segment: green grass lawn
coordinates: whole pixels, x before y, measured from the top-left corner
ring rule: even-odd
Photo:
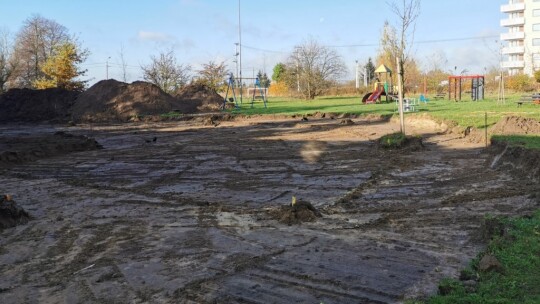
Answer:
[[[502,271],[480,272],[477,269],[479,258],[475,259],[469,268],[463,272],[469,277],[474,277],[478,283],[476,287],[468,290],[461,281],[453,279],[447,279],[440,283],[443,289],[447,290],[447,294],[432,297],[425,303],[438,304],[475,303],[540,303],[540,211],[530,218],[505,219],[501,220],[508,232],[502,236],[495,236],[485,252],[495,256],[502,265]],[[422,302],[409,302],[413,304]]]
[[[518,107],[515,101],[519,99],[518,95],[509,97],[505,104],[498,104],[496,98],[489,98],[485,100],[476,102],[470,101],[457,102],[445,100],[431,100],[427,103],[419,104],[417,113],[407,113],[407,115],[421,114],[425,113],[438,120],[445,121],[452,121],[463,127],[471,126],[483,129],[485,112],[488,116],[488,126],[495,124],[502,116],[515,115],[534,118],[540,120],[540,105],[528,104]],[[395,115],[397,108],[394,102],[377,104],[370,104],[366,105],[361,103],[361,97],[322,97],[311,101],[288,98],[269,98],[266,110],[261,100],[255,101],[252,109],[250,99],[246,98],[240,108],[232,111],[235,113],[248,115],[265,114],[294,115],[312,114],[316,112],[331,113],[348,113],[360,115],[367,115],[371,114],[384,116]]]
[[[521,146],[528,149],[540,149],[540,136],[528,135],[492,135],[492,140],[500,141],[501,142],[505,142],[513,146]]]

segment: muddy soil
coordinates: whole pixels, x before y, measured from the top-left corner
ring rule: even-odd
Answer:
[[[42,133],[32,134],[32,132],[20,132],[17,130],[6,130],[5,127],[0,127],[3,132],[0,135],[0,167],[13,165],[18,163],[31,162],[42,158],[65,155],[69,153],[101,149],[102,147],[95,139],[82,135],[76,135],[60,131],[53,133]]]
[[[0,230],[7,228],[14,227],[18,225],[25,224],[30,220],[30,215],[21,207],[8,195],[3,195],[0,199]]]
[[[448,276],[459,277],[459,272],[484,246],[477,233],[485,215],[525,215],[538,208],[538,202],[528,194],[538,190],[536,181],[525,179],[515,180],[506,170],[494,170],[490,166],[493,157],[480,146],[452,135],[444,135],[436,123],[415,121],[408,124],[408,131],[422,136],[424,149],[418,151],[377,149],[377,138],[399,130],[398,123],[381,119],[350,118],[355,124],[342,124],[336,119],[310,117],[309,122],[296,119],[276,120],[261,118],[207,125],[194,120],[170,123],[71,127],[70,132],[95,138],[105,149],[46,158],[1,169],[0,184],[35,218],[27,224],[0,231],[0,303],[64,302],[113,303],[393,303],[434,293],[439,279]],[[291,225],[273,216],[291,201],[292,196],[311,203],[321,215],[314,220]],[[8,126],[2,131],[34,133],[66,130],[60,127]]]

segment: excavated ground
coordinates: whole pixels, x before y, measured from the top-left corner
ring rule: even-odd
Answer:
[[[477,229],[485,215],[525,215],[539,206],[529,195],[537,186],[532,182],[515,180],[506,172],[489,169],[490,156],[480,145],[439,133],[438,126],[430,121],[416,121],[408,123],[408,130],[424,137],[424,150],[387,151],[377,148],[376,138],[399,129],[397,123],[370,119],[353,119],[354,124],[343,124],[333,119],[290,120],[266,120],[259,118],[207,126],[193,122],[60,128],[28,126],[2,126],[2,137],[16,136],[21,132],[32,133],[66,131],[95,138],[105,149],[79,152],[1,168],[0,185],[34,218],[28,224],[0,231],[0,303],[395,303],[404,299],[434,293],[439,278],[456,275],[484,246]],[[313,205],[322,215],[301,223],[281,221],[276,215],[294,196]]]

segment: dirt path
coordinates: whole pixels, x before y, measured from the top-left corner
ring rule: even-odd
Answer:
[[[425,137],[426,149],[418,152],[380,151],[373,140],[398,128],[394,122],[354,119],[355,125],[340,124],[340,120],[276,121],[256,119],[239,122],[223,122],[218,127],[197,125],[192,122],[83,128],[69,128],[73,132],[95,137],[104,149],[45,159],[4,169],[0,177],[3,192],[10,193],[36,219],[25,225],[0,232],[0,303],[70,302],[105,303],[112,302],[155,303],[394,303],[408,297],[433,293],[440,278],[454,275],[482,248],[476,230],[485,214],[523,215],[539,205],[527,196],[534,186],[515,182],[505,173],[489,169],[485,162],[489,157],[480,147],[448,135],[439,135],[436,124],[420,120],[409,126],[410,130]],[[313,222],[290,226],[280,223],[274,216],[276,210],[290,202],[292,195],[312,203],[324,216]],[[40,132],[34,127],[28,127],[24,132]]]

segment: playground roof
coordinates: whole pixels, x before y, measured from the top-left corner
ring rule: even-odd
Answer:
[[[382,65],[378,67],[375,71],[375,73],[392,73],[391,69],[386,66],[383,63]]]

